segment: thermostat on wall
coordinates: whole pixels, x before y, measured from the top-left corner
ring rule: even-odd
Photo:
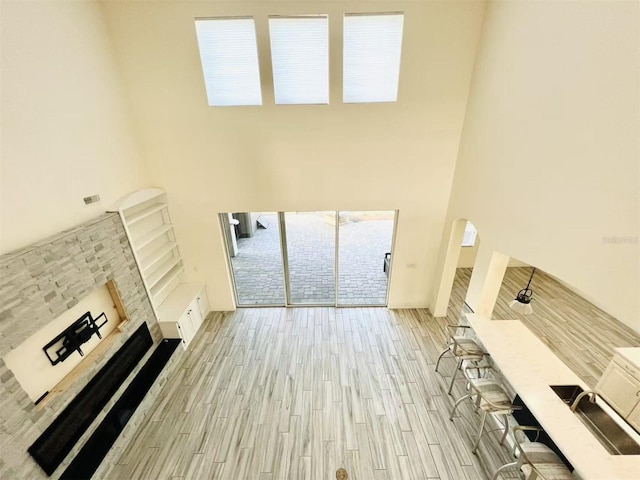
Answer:
[[[100,196],[96,194],[97,195],[87,196],[89,197],[84,197],[84,203],[87,205],[99,202],[100,200]]]

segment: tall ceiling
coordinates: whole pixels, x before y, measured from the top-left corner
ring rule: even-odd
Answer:
[[[164,187],[169,193],[185,260],[194,269],[193,278],[204,280],[215,291],[230,292],[217,223],[203,224],[214,212],[296,210],[401,210],[396,239],[392,305],[426,305],[442,235],[485,7],[484,2],[471,1],[341,2],[334,1],[170,2],[104,2],[103,10],[132,109],[140,142],[155,185]],[[342,104],[342,25],[344,13],[404,11],[404,33],[397,103]],[[254,16],[256,27],[264,105],[252,107],[208,107],[194,25],[195,17]],[[329,51],[330,105],[275,105],[269,48],[268,15],[329,14]]]

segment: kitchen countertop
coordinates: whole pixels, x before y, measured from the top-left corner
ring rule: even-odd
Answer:
[[[615,348],[614,351],[621,356],[633,364],[640,369],[640,347],[625,347],[623,348]]]
[[[548,386],[574,384],[582,386],[586,390],[590,388],[523,324],[518,320],[493,320],[472,313],[467,317],[479,340],[490,354],[492,360],[500,370],[505,379],[520,396],[545,430],[575,469],[574,474],[583,480],[636,480],[640,474],[640,455],[611,455],[607,451],[587,428]]]

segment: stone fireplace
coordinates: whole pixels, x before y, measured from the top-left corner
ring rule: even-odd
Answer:
[[[141,325],[147,323],[154,345],[158,345],[162,337],[119,216],[114,213],[104,215],[35,244],[0,257],[0,359],[4,357],[31,336],[77,304],[92,291],[109,283],[117,285],[123,307],[129,320],[122,328],[120,334],[88,362],[64,388],[46,402],[36,405],[20,385],[4,360],[0,360],[0,469],[19,478],[47,478],[47,476],[29,455],[26,450],[56,418]],[[57,478],[71,461],[153,351],[151,348],[74,447],[51,477]],[[123,448],[125,440],[114,446],[110,455],[115,455]],[[141,421],[133,417],[127,428],[134,428]],[[166,379],[167,369],[154,388],[159,388]],[[144,403],[135,416],[143,418]],[[109,456],[104,463],[108,464]]]

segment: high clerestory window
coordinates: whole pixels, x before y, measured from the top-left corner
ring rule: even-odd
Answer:
[[[209,106],[229,106],[262,105],[262,98],[255,27],[253,18],[215,18],[213,19],[196,19],[195,24]]]
[[[275,104],[329,104],[329,52],[328,15],[310,15],[308,16],[282,17],[269,17],[269,25],[275,99]]]
[[[393,102],[397,101],[404,17],[402,13],[392,13],[390,14],[351,14],[344,17],[343,97],[344,103]]]
[[[275,104],[329,104],[329,28],[328,15],[315,14],[294,16],[272,16],[268,18]],[[404,17],[402,13],[380,13],[376,14],[348,14],[344,16],[343,103],[397,102]],[[262,105],[262,95],[256,32],[253,18],[213,18],[209,19],[196,19],[196,30],[209,106]]]

